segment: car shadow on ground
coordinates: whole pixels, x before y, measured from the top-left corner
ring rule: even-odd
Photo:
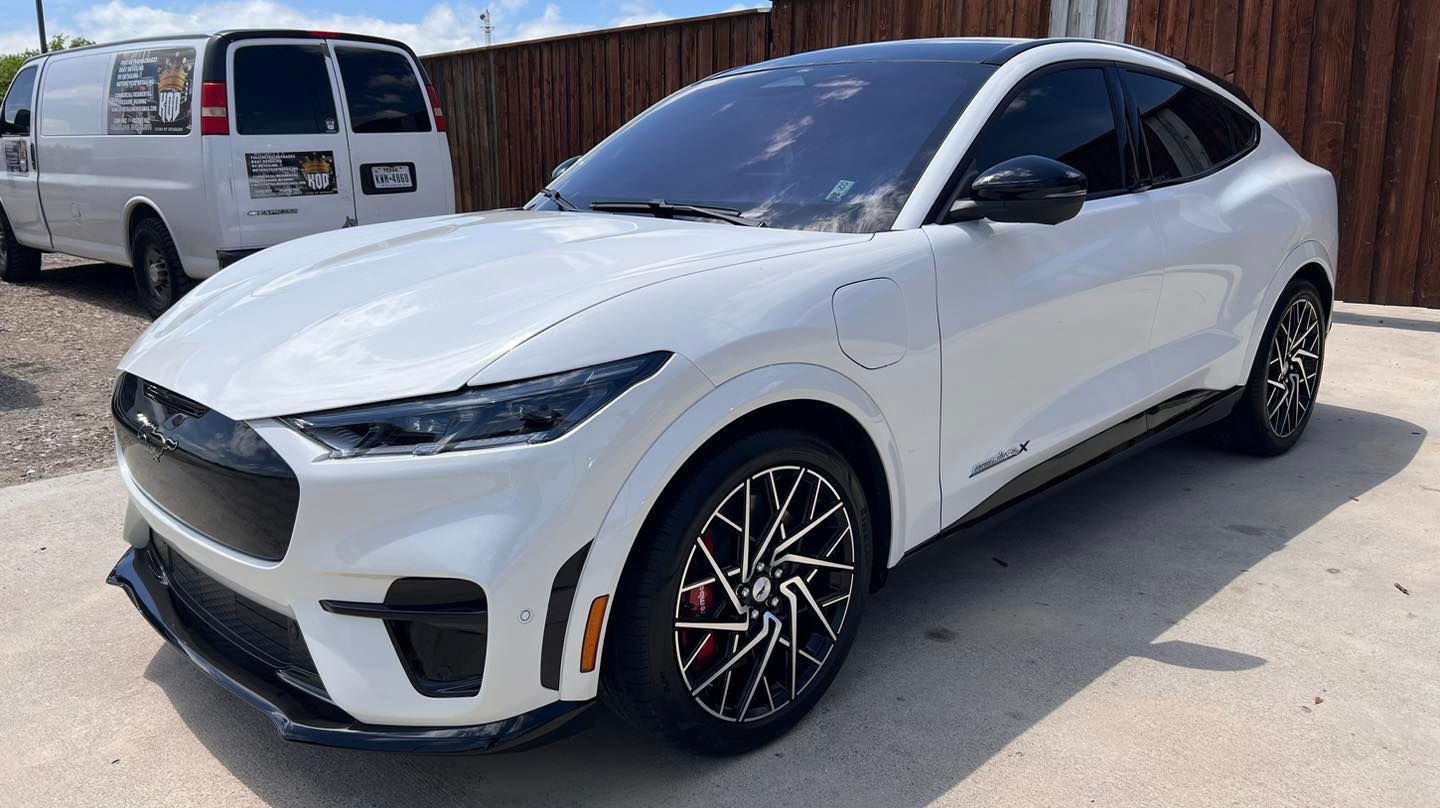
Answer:
[[[79,302],[97,306],[117,313],[149,318],[148,314],[138,301],[132,271],[127,268],[104,263],[70,263],[79,260],[66,257],[64,266],[45,265],[37,279],[25,283],[26,287],[42,293],[65,297]]]
[[[978,537],[940,545],[896,569],[885,589],[870,601],[856,648],[825,700],[792,734],[763,749],[732,761],[697,758],[660,747],[601,710],[595,728],[544,747],[504,756],[457,758],[387,755],[292,745],[280,741],[264,718],[220,689],[169,647],[159,650],[146,671],[207,749],[264,802],[279,805],[400,804],[659,804],[706,794],[803,794],[805,803],[836,805],[920,804],[945,793],[1033,725],[1124,660],[1135,656],[1227,676],[1268,663],[1245,650],[1160,639],[1167,630],[1271,554],[1304,537],[1307,528],[1406,467],[1424,440],[1423,428],[1385,415],[1321,404],[1304,439],[1289,455],[1273,459],[1239,458],[1191,438],[1162,446],[1080,481]]]

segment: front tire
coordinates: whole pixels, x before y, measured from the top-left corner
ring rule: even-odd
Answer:
[[[0,280],[12,283],[17,283],[35,280],[39,276],[41,269],[41,251],[20,244],[16,238],[7,217],[0,208]]]
[[[626,567],[611,615],[601,679],[607,701],[623,718],[671,743],[700,754],[734,754],[760,746],[789,730],[817,703],[834,678],[854,642],[869,585],[873,530],[861,481],[842,454],[818,436],[792,429],[771,429],[743,437],[702,462],[660,501]]]
[[[164,224],[156,218],[147,218],[136,224],[131,241],[131,253],[134,278],[138,299],[152,317],[158,317],[193,287],[196,283],[185,272],[173,240]]]
[[[1298,441],[1312,417],[1323,368],[1326,328],[1323,304],[1314,283],[1296,278],[1285,289],[1267,325],[1242,397],[1226,420],[1219,425],[1222,442],[1237,450],[1260,456],[1276,456],[1289,451]]]

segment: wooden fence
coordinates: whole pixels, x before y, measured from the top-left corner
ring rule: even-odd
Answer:
[[[1094,35],[1123,29],[1125,40],[1183,58],[1236,82],[1248,91],[1260,111],[1304,156],[1334,172],[1340,189],[1342,241],[1338,293],[1345,300],[1440,307],[1440,92],[1440,0],[1053,0],[775,0],[772,10],[739,12],[429,56],[424,60],[448,113],[459,208],[475,210],[522,204],[544,184],[553,165],[587,149],[642,110],[682,86],[724,69],[777,56],[859,42],[931,36],[1001,36]]]

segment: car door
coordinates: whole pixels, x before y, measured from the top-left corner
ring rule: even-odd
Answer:
[[[350,150],[357,221],[366,224],[454,212],[453,180],[446,137],[435,119],[427,88],[412,57],[402,49],[391,45],[338,39],[330,41],[340,79],[347,138]]]
[[[1051,66],[1022,79],[983,128],[956,173],[956,188],[963,189],[984,169],[1014,157],[1033,154],[1059,160],[1087,175],[1090,194],[1077,217],[1057,225],[979,221],[925,225],[935,255],[940,336],[942,341],[941,478],[944,523],[950,526],[967,518],[1008,480],[1132,414],[1153,389],[1154,381],[1146,351],[1161,284],[1161,251],[1146,198],[1130,192],[1134,183],[1133,158],[1123,122],[1123,105],[1114,69],[1107,64],[1079,63]]]
[[[1264,314],[1255,310],[1292,240],[1278,236],[1294,230],[1293,204],[1274,193],[1275,181],[1263,171],[1244,168],[1259,141],[1260,127],[1253,117],[1219,96],[1175,76],[1129,67],[1120,72],[1129,96],[1151,204],[1166,253],[1165,276],[1154,333],[1152,357],[1159,387],[1166,390],[1225,389],[1246,376],[1246,346],[1252,328],[1264,326]]]
[[[355,198],[347,141],[341,126],[336,78],[330,52],[324,40],[313,39],[237,41],[228,52],[229,102],[234,121],[229,138],[232,186],[242,215],[241,232],[245,247],[266,248],[287,240],[354,224]]]
[[[0,176],[0,202],[16,236],[25,245],[44,248],[50,247],[50,236],[41,210],[38,192],[36,157],[34,146],[35,129],[33,111],[39,64],[31,64],[17,73],[6,94],[3,104],[3,118],[0,122],[0,158],[5,162]]]

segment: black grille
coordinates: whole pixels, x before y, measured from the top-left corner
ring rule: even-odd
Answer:
[[[277,561],[284,557],[292,533],[299,500],[299,484],[288,464],[251,428],[187,398],[129,374],[122,374],[116,384],[111,406],[126,467],[138,486],[158,505],[191,528],[230,548],[266,560]]]
[[[233,591],[157,540],[151,542],[161,567],[165,572],[183,619],[222,651],[238,650],[249,656],[252,668],[255,664],[268,671],[287,671],[312,687],[319,687],[318,674],[296,622],[287,616],[256,603]]]

